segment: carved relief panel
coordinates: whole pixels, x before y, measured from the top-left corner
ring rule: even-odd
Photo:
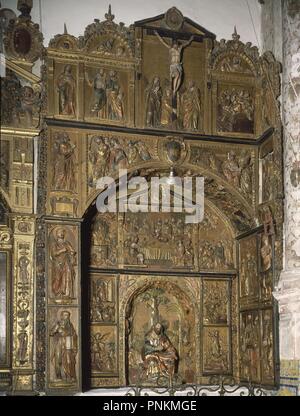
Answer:
[[[124,218],[123,235],[124,265],[137,265],[145,267],[158,268],[195,269],[195,243],[196,237],[195,233],[196,229],[189,224],[185,224],[184,215],[180,214],[150,213],[127,213]]]
[[[232,369],[231,354],[231,317],[230,313],[231,305],[231,292],[228,280],[203,279],[202,283],[203,297],[203,374],[226,374],[231,373]]]
[[[73,223],[55,223],[50,221],[47,225],[47,258],[46,262],[47,290],[47,371],[47,390],[78,390],[81,384],[80,367],[81,357],[80,306],[80,268],[78,264],[78,259],[80,259],[80,250],[79,248],[80,236],[79,224]]]
[[[199,270],[213,270],[218,271],[227,270],[231,270],[235,268],[235,262],[234,249],[235,245],[230,230],[225,225],[221,218],[215,214],[213,210],[206,209],[204,220],[199,225],[199,249],[198,253],[199,259]]]
[[[219,84],[217,90],[217,101],[215,109],[216,113],[216,128],[215,132],[218,134],[249,135],[254,135],[256,130],[255,127],[255,93],[253,88],[240,85],[233,85]]]
[[[1,78],[1,122],[2,126],[14,126],[20,128],[37,128],[39,124],[39,114],[41,106],[41,86],[38,78],[28,73],[25,78],[7,67],[6,76]]]
[[[120,330],[120,334],[125,333],[126,343],[120,353],[126,365],[126,384],[135,384],[139,379],[142,384],[151,385],[166,384],[171,377],[176,383],[193,382],[197,380],[197,369],[199,365],[199,355],[198,310],[196,300],[199,295],[199,288],[196,279],[183,279],[167,277],[141,276],[120,276]],[[197,288],[191,301],[191,287]],[[192,343],[193,339],[198,341]]]
[[[110,122],[114,124],[128,124],[129,106],[131,103],[129,100],[130,91],[129,87],[130,83],[130,75],[128,72],[115,70],[110,67],[103,66],[99,68],[92,68],[86,67],[85,72],[85,81],[86,85],[85,92],[85,119],[87,120],[103,122]]]

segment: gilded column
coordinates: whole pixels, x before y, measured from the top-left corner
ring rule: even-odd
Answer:
[[[283,89],[282,93],[284,140],[285,202],[285,254],[284,269],[281,275],[278,287],[274,294],[275,298],[279,301],[280,323],[280,350],[281,372],[281,383],[287,394],[299,392],[300,382],[299,372],[300,358],[300,126],[299,122],[300,104],[300,78],[299,74],[300,66],[299,40],[300,36],[300,1],[284,0],[282,4],[283,34]]]

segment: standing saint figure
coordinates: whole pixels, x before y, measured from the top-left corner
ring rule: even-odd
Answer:
[[[183,76],[182,52],[184,48],[191,44],[194,38],[194,34],[187,42],[181,44],[175,39],[173,40],[172,45],[169,44],[161,38],[157,31],[155,31],[156,36],[157,36],[161,43],[169,49],[170,63],[170,80],[172,88],[173,97],[175,97],[181,85]]]
[[[76,147],[76,145],[71,142],[69,137],[67,133],[60,133],[56,135],[56,140],[54,144],[53,160],[54,162],[53,187],[57,190],[73,191],[76,189],[75,168],[74,160],[75,156],[74,152]]]
[[[196,85],[194,81],[189,81],[188,86],[182,97],[181,103],[182,109],[182,120],[183,128],[187,130],[198,130],[200,127],[200,119],[201,105],[200,90]]]
[[[76,357],[78,349],[77,335],[73,325],[70,319],[71,315],[70,311],[62,311],[60,314],[60,319],[52,328],[50,332],[50,337],[53,337],[53,346],[51,360],[54,366],[56,381],[72,382],[76,382],[77,379],[76,374]]]
[[[57,86],[59,94],[59,113],[64,115],[75,116],[75,95],[76,83],[74,78],[72,74],[72,68],[69,64],[64,67],[64,71],[58,78],[57,82]]]
[[[162,99],[162,91],[159,77],[155,76],[152,81],[152,82],[147,90],[146,105],[146,125],[152,127],[156,127],[160,126],[161,121]]]
[[[223,161],[222,168],[224,175],[230,184],[234,186],[239,188],[240,186],[241,169],[236,159],[236,154],[232,151],[228,152],[227,160]]]
[[[69,241],[65,240],[66,232],[63,228],[58,228],[55,233],[53,239],[50,244],[50,253],[52,265],[52,291],[55,297],[59,299],[74,299],[74,285],[76,273],[75,271],[76,259],[76,252]]]
[[[123,120],[124,116],[124,110],[123,105],[124,99],[124,95],[119,84],[118,76],[116,71],[110,70],[106,85],[107,107],[107,118],[110,120],[114,120],[119,121]]]

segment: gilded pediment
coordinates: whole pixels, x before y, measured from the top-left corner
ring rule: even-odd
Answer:
[[[138,27],[158,29],[167,30],[175,32],[197,35],[202,37],[215,39],[215,34],[214,34],[195,22],[188,18],[182,15],[182,13],[175,7],[171,7],[166,13],[150,18],[138,21],[135,22],[135,26]]]

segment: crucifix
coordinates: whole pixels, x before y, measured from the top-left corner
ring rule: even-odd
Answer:
[[[177,39],[173,39],[172,44],[167,43],[158,33],[157,31],[154,32],[162,44],[169,49],[170,65],[170,79],[172,91],[173,120],[176,120],[177,106],[177,93],[181,85],[183,77],[182,50],[186,47],[190,45],[194,38],[194,35],[187,41],[183,43],[178,43]]]

